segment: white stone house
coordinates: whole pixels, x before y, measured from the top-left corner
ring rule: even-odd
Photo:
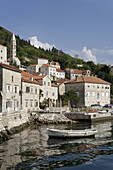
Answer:
[[[90,106],[94,104],[99,104],[103,106],[110,103],[110,83],[103,80],[99,78],[90,76],[80,76],[76,79],[74,79],[69,81],[65,83],[66,89],[66,91],[71,90],[72,90],[76,91],[78,96],[80,99],[79,103],[76,104],[77,107],[86,107]]]
[[[56,78],[59,79],[65,79],[65,72],[64,71],[60,69],[56,69]]]
[[[34,65],[29,65],[26,70],[26,71],[30,73],[34,73],[39,72],[39,65],[37,64],[32,64]]]
[[[8,64],[7,63],[7,47],[4,46],[0,44],[0,63]]]
[[[43,64],[40,68],[40,73],[41,71],[43,75],[48,75],[48,76],[51,80],[55,80],[56,76],[56,68],[48,64]]]
[[[43,64],[48,64],[48,59],[42,58],[36,58],[34,59],[36,63],[40,68]]]
[[[69,68],[66,68],[65,71],[65,76],[66,78],[71,80],[76,78],[76,77],[84,75],[89,76],[90,76],[91,72],[90,70],[81,70]]]
[[[20,100],[20,96],[21,98],[19,91],[20,93],[21,87],[21,74],[20,70],[12,66],[1,63],[0,64],[0,112],[5,112],[16,111],[20,109],[21,107]]]
[[[22,91],[21,92],[21,99],[22,109],[26,111],[27,111],[31,110],[29,111],[37,110],[39,107],[39,89],[40,83],[33,79],[33,77],[22,77],[21,80],[22,81],[21,84]]]
[[[58,68],[56,69],[60,69],[60,64],[57,62],[52,61],[47,64],[50,64],[52,66]]]
[[[41,83],[40,88],[41,92],[42,91],[41,95],[42,94],[40,97],[40,102],[41,104],[44,100],[45,99],[52,99],[50,100],[56,104],[56,102],[58,99],[58,89],[56,85],[52,84],[51,85],[51,80],[48,76],[48,75],[43,76],[45,75],[42,76],[36,76],[34,77],[36,81],[40,82]]]

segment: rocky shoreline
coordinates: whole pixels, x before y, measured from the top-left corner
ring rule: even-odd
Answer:
[[[1,131],[0,134],[0,143],[1,143],[7,140],[11,139],[11,135],[12,135],[19,132],[23,130],[27,127],[34,124],[34,125],[37,124],[41,125],[42,124],[68,124],[73,123],[73,121],[69,119],[62,114],[48,113],[35,114],[37,113],[29,115],[29,121],[19,126],[9,129],[7,129],[7,128]]]

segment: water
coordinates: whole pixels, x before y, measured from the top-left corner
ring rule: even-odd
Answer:
[[[105,122],[101,122],[90,124],[86,123],[82,124],[66,125],[48,125],[29,127],[23,131],[19,133],[12,136],[11,139],[1,144],[0,145],[0,170],[8,170],[12,169],[21,170],[25,170],[50,169],[50,170],[54,169],[69,170],[69,169],[74,170],[81,170],[88,169],[94,170],[94,169],[98,170],[102,169],[113,170],[113,121],[107,121]],[[49,139],[47,133],[46,128],[50,128],[69,129],[88,129],[90,128],[98,130],[95,138],[68,139]]]

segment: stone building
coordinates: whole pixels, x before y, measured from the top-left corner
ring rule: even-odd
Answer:
[[[0,44],[0,63],[2,63],[6,64],[7,62],[7,47],[4,46]]]
[[[39,65],[37,64],[32,64],[34,65],[29,65],[26,70],[26,71],[30,73],[34,73],[39,72]]]
[[[48,64],[48,59],[42,58],[35,58],[34,60],[39,67],[40,67],[44,64]]]
[[[0,64],[0,112],[5,112],[16,111],[20,109],[21,108],[20,101],[20,96],[21,98],[19,91],[20,93],[21,87],[21,74],[20,70],[12,66],[1,63]]]
[[[59,79],[65,79],[65,72],[64,71],[60,69],[56,69],[56,78]]]
[[[74,79],[69,81],[65,83],[66,87],[66,91],[71,90],[72,90],[76,91],[78,96],[80,99],[79,103],[76,104],[77,107],[86,107],[90,106],[94,104],[99,104],[103,106],[110,103],[110,83],[103,80],[99,78],[90,76],[81,76],[77,77],[77,79]]]
[[[40,73],[41,71],[43,75],[48,75],[48,76],[51,80],[55,80],[56,78],[56,68],[48,64],[43,64],[40,68]]]
[[[66,78],[71,80],[76,78],[78,76],[87,75],[85,76],[90,76],[91,72],[90,70],[81,70],[69,68],[66,68],[65,71],[65,76]]]
[[[52,61],[47,64],[50,64],[52,66],[58,68],[56,69],[60,69],[60,64],[57,62]]]
[[[56,102],[58,99],[58,89],[57,85],[52,84],[51,81],[51,80],[48,76],[48,75],[43,76],[45,75],[41,76],[37,76],[36,75],[35,80],[41,83],[40,88],[41,92],[42,91],[41,95],[42,94],[40,97],[40,102],[41,104],[44,100],[45,99],[49,99],[56,104]]]
[[[22,109],[27,111],[29,110],[33,111],[34,110],[38,110],[39,106],[39,86],[42,84],[40,83],[33,79],[35,78],[31,77],[22,77],[21,80],[21,84],[22,82],[21,87],[22,88],[21,91],[22,89],[21,96],[21,101]]]

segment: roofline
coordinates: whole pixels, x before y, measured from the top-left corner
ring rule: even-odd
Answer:
[[[6,66],[8,65],[4,64],[6,65],[2,65],[0,62],[0,66],[7,69],[12,70],[16,72],[22,73],[21,72],[18,68],[15,67],[14,69],[10,67],[8,67],[9,66],[11,65]],[[13,65],[12,67],[14,67]],[[16,68],[16,69],[15,70],[15,68]],[[16,70],[17,69],[19,70]]]

